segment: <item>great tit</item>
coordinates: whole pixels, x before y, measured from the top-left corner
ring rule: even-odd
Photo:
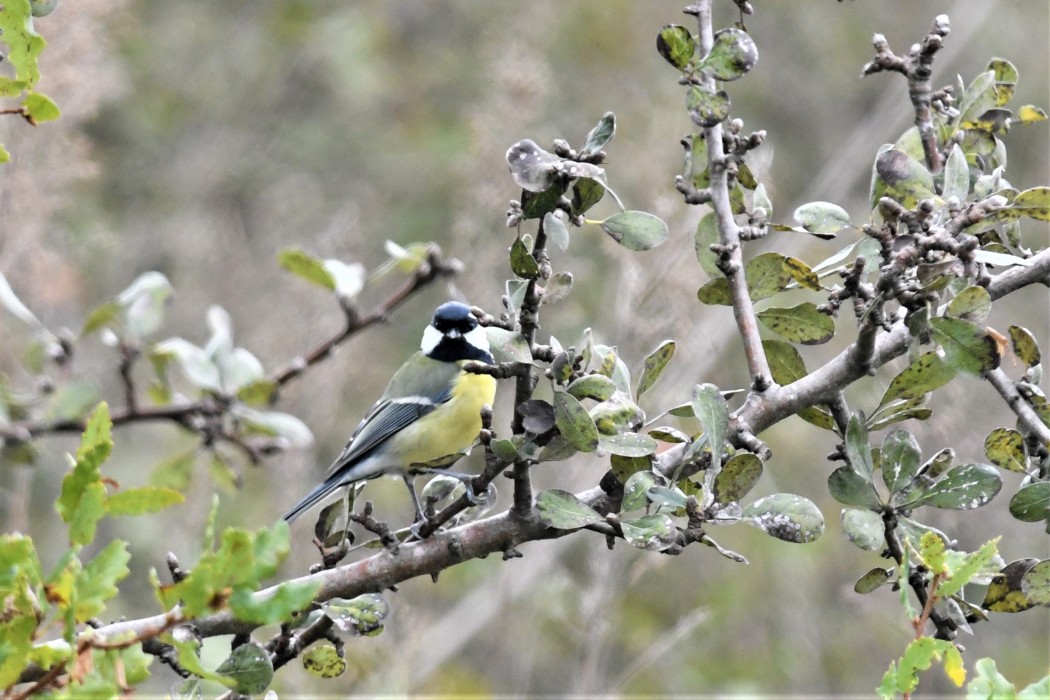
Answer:
[[[380,399],[374,404],[357,428],[344,449],[327,471],[325,480],[311,491],[284,516],[284,520],[291,521],[341,487],[386,474],[401,475],[409,489],[419,522],[426,520],[413,485],[414,475],[421,473],[441,473],[460,479],[468,486],[472,476],[443,469],[470,448],[480,432],[482,408],[493,404],[497,382],[492,376],[466,372],[462,367],[464,361],[473,360],[491,364],[493,360],[484,330],[466,304],[450,301],[439,306],[423,334],[420,351],[412,355],[394,374]]]

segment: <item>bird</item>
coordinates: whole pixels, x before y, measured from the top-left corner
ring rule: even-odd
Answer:
[[[393,375],[384,392],[357,427],[346,446],[325,473],[325,478],[284,515],[284,520],[290,522],[340,488],[384,475],[400,475],[411,494],[418,524],[427,521],[413,484],[415,476],[421,473],[445,474],[463,482],[470,498],[472,476],[442,468],[453,462],[471,447],[481,431],[481,410],[494,404],[497,382],[492,376],[464,371],[465,361],[494,362],[485,331],[467,304],[449,300],[437,307],[422,337],[421,346]]]

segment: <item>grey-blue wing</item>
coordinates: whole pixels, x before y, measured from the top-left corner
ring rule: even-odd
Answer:
[[[451,391],[446,391],[441,394],[431,397],[421,397],[417,396],[394,400],[384,399],[376,403],[356,430],[350,441],[325,474],[330,475],[361,458],[406,427],[432,411],[439,405],[451,397]]]

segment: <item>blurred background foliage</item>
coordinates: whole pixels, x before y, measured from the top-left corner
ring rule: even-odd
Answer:
[[[570,345],[590,326],[598,342],[615,344],[636,373],[646,352],[666,337],[678,341],[678,355],[643,407],[652,415],[684,400],[698,380],[733,389],[747,381],[729,308],[699,305],[694,292],[705,280],[691,252],[698,207],[685,207],[672,186],[688,125],[681,86],[655,50],[656,31],[667,22],[685,22],[679,2],[533,0],[527,3],[297,0],[68,0],[36,26],[48,40],[40,86],[65,112],[59,121],[33,130],[15,118],[0,122],[0,138],[13,157],[0,173],[0,271],[49,328],[81,326],[85,313],[150,269],[164,272],[177,290],[165,335],[205,341],[205,309],[215,302],[231,312],[238,339],[271,370],[339,328],[342,318],[332,298],[280,270],[274,254],[286,245],[376,268],[385,260],[383,242],[435,241],[467,265],[451,289],[430,289],[289,387],[277,408],[301,417],[318,437],[316,447],[217,475],[198,464],[185,505],[105,536],[131,539],[134,570],[121,589],[128,616],[156,610],[145,576],[170,550],[192,563],[210,493],[225,482],[223,523],[254,527],[271,524],[317,477],[418,337],[435,304],[455,294],[496,314],[506,276],[506,201],[519,196],[502,158],[507,146],[526,136],[545,146],[559,136],[577,144],[605,110],[615,111],[619,128],[606,167],[627,207],[651,211],[670,223],[671,241],[648,254],[624,252],[594,226],[581,231],[553,269],[572,271],[577,283],[567,301],[544,308],[543,330]],[[762,435],[775,452],[758,489],[795,491],[817,501],[830,525],[814,545],[790,546],[745,527],[727,531],[718,539],[752,561],[743,567],[700,547],[670,559],[584,535],[523,547],[524,559],[475,561],[399,588],[386,634],[347,644],[351,673],[334,682],[317,682],[300,669],[279,673],[275,688],[282,694],[361,692],[490,693],[870,693],[912,633],[890,589],[862,598],[851,591],[857,577],[877,562],[845,541],[826,484],[834,438],[792,419]],[[803,202],[819,199],[844,205],[856,222],[866,221],[870,167],[879,144],[894,141],[913,119],[904,81],[895,76],[858,77],[878,31],[900,52],[925,34],[935,14],[949,13],[953,30],[935,63],[934,86],[970,81],[994,55],[1012,60],[1021,74],[1014,104],[1050,105],[1050,4],[990,1],[759,3],[747,24],[762,57],[748,78],[728,86],[735,116],[770,135],[752,165],[770,189],[778,223]],[[972,414],[1012,427],[1009,412],[971,379],[939,391],[929,423],[912,426],[928,455],[950,444],[961,462],[982,461],[984,432],[967,429]],[[3,529],[45,533],[72,438],[45,439],[37,466],[5,465],[0,476]],[[966,657],[993,656],[1006,676],[1022,685],[1046,674],[1048,613],[1040,609],[980,624]],[[192,440],[170,426],[144,425],[118,430],[110,473],[124,485],[144,484],[157,464],[193,448]],[[943,511],[932,520],[971,550],[1006,528],[1012,533],[1000,548],[1005,560],[1046,552],[1046,534],[1010,518],[1001,497],[974,519]],[[1007,177],[1019,189],[1050,183],[1047,128],[1038,125],[1010,131]],[[117,397],[116,353],[91,338],[80,346],[68,377],[87,378],[114,401]],[[1031,287],[997,304],[999,330],[1014,322],[1048,338],[1046,291]],[[592,455],[535,469],[538,485],[571,489],[594,481],[607,466]],[[6,316],[0,319],[0,371],[30,382],[20,364],[27,334]],[[775,244],[814,264],[849,243],[777,238],[751,246],[749,256]],[[365,492],[394,523],[412,517],[399,483],[383,480]],[[316,558],[307,518],[292,531],[300,546],[283,569],[297,576]],[[884,373],[853,388],[851,403],[876,402],[893,373]],[[810,368],[842,349],[844,338],[804,353]],[[386,277],[365,288],[363,304],[381,299],[397,281]],[[156,665],[152,690],[163,692],[174,678]],[[1026,221],[1025,236],[1045,238],[1046,230]],[[725,2],[719,26],[737,20]],[[510,419],[497,405],[497,427]],[[604,201],[594,216],[614,212]]]

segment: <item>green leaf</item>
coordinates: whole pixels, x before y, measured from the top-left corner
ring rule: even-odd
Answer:
[[[786,257],[783,261],[783,265],[794,281],[802,287],[815,291],[822,291],[823,288],[816,273],[803,261],[793,257]]]
[[[520,237],[516,237],[512,245],[510,251],[510,266],[513,273],[519,277],[526,279],[538,279],[540,271],[538,263]]]
[[[987,588],[984,600],[981,605],[983,609],[994,612],[1017,613],[1031,608],[1036,604],[1029,599],[1022,589],[1025,574],[1040,562],[1033,558],[1025,558],[1011,562],[997,575],[993,577]]]
[[[531,363],[533,360],[528,343],[520,332],[505,329],[494,326],[487,326],[485,330],[486,337],[490,345],[494,359],[498,362],[510,362]]]
[[[554,274],[549,278],[544,286],[544,292],[541,300],[541,304],[556,304],[567,298],[573,286],[574,279],[571,272],[561,271]]]
[[[333,644],[327,643],[320,643],[312,646],[303,652],[302,657],[303,666],[306,671],[315,676],[326,679],[334,678],[343,674],[347,667],[347,662],[339,653]]]
[[[595,126],[587,135],[585,139],[584,145],[580,151],[582,155],[590,155],[599,152],[614,137],[616,124],[614,112],[606,112]]]
[[[532,139],[524,139],[512,145],[506,153],[506,159],[514,181],[526,191],[537,193],[548,191],[555,184],[558,177],[558,168],[562,162],[559,157],[542,149]],[[545,211],[529,218],[538,218],[547,212]],[[555,200],[562,194],[558,191]]]
[[[1050,560],[1043,560],[1029,569],[1022,577],[1021,587],[1022,591],[1032,603],[1044,606],[1050,606]]]
[[[713,211],[704,215],[698,223],[694,238],[694,247],[698,261],[703,271],[712,279],[722,278],[724,275],[717,265],[718,255],[711,249],[712,245],[719,243],[719,234],[716,215]]]
[[[777,493],[762,498],[743,508],[742,520],[781,540],[796,543],[806,543],[814,541],[824,532],[824,519],[819,509],[810,500],[794,494]]]
[[[98,403],[98,392],[93,382],[87,381],[72,381],[61,385],[51,396],[46,409],[45,415],[48,420],[55,421],[70,421],[82,419],[88,411]]]
[[[617,390],[610,398],[594,406],[588,413],[599,433],[608,436],[639,430],[644,423],[645,414],[633,401],[627,393]]]
[[[758,312],[757,317],[764,326],[789,341],[808,345],[821,344],[830,340],[834,333],[834,320],[817,309],[816,305],[809,301],[790,308],[771,308]]]
[[[631,432],[624,432],[613,435],[600,435],[599,440],[599,447],[609,453],[626,457],[642,457],[656,453],[657,445],[655,440],[649,436]]]
[[[633,520],[619,522],[626,542],[635,547],[649,551],[664,551],[675,544],[677,532],[677,528],[674,523],[667,515],[659,514],[646,516]]]
[[[335,282],[331,274],[326,268],[322,260],[311,255],[300,248],[290,247],[280,251],[277,256],[279,264],[286,270],[314,284],[331,290],[335,290]]]
[[[976,575],[987,570],[998,554],[996,545],[1001,538],[997,537],[983,545],[978,551],[966,554],[961,563],[950,564],[950,577],[941,583],[937,590],[937,595],[941,598],[946,598],[959,593],[966,584],[971,583]]]
[[[153,470],[150,477],[150,483],[156,487],[181,491],[185,490],[189,484],[195,467],[198,453],[197,447],[186,452],[180,453],[158,464]]]
[[[247,587],[238,588],[230,597],[229,606],[231,613],[239,620],[260,625],[277,624],[289,621],[294,613],[308,608],[319,590],[321,584],[307,581],[289,581],[279,585],[271,594],[264,598],[253,595],[253,591]]]
[[[1003,483],[997,471],[992,465],[978,464],[969,464],[956,467],[950,470],[945,477],[930,487],[928,491],[916,501],[914,505],[929,505],[940,509],[967,510],[986,505],[999,491]]]
[[[752,489],[760,478],[763,471],[763,465],[761,459],[754,454],[740,451],[728,459],[714,479],[713,485],[714,499],[715,503],[724,504],[741,501]]]
[[[1029,189],[1017,194],[1010,206],[1012,210],[1020,214],[1037,220],[1050,221],[1050,187],[1043,186]]]
[[[548,188],[537,193],[524,189],[522,193],[521,205],[525,219],[543,219],[547,214],[558,210],[558,204],[560,203],[565,190],[565,185],[560,182],[556,182]]]
[[[599,514],[581,501],[574,494],[558,489],[552,489],[541,492],[536,499],[536,507],[541,521],[549,527],[565,530],[575,530],[590,524],[604,523],[605,519]]]
[[[761,341],[768,362],[773,380],[781,386],[787,385],[803,377],[808,374],[802,356],[795,347],[784,341],[770,339]]]
[[[712,467],[716,472],[719,467],[724,444],[728,434],[729,410],[725,399],[721,394],[717,386],[706,383],[695,386],[692,393],[692,409],[695,416],[703,428],[707,440],[707,444],[712,454]]]
[[[722,276],[709,281],[700,288],[697,293],[698,299],[703,303],[710,305],[718,305],[731,306],[732,300],[728,280]]]
[[[602,182],[596,179],[580,177],[574,182],[572,189],[571,208],[574,216],[582,216],[602,199],[606,192],[606,188]]]
[[[573,380],[566,388],[566,392],[580,400],[587,398],[602,401],[610,399],[617,390],[616,384],[608,377],[598,374],[588,374]]]
[[[638,472],[651,470],[652,465],[652,461],[649,456],[636,458],[625,457],[614,454],[610,456],[610,465],[613,473],[617,480],[622,484],[626,483],[632,475]]]
[[[1018,697],[1014,685],[1007,680],[996,668],[994,659],[988,658],[980,658],[975,663],[976,676],[967,685],[967,700],[1014,700]],[[1033,697],[1032,700],[1042,697],[1050,696],[1050,691]]]
[[[758,60],[758,51],[754,42],[746,32],[736,28],[725,28],[715,33],[713,46],[706,56],[699,62],[698,68],[711,75],[717,80],[728,81],[736,80],[751,70]]]
[[[377,636],[383,629],[384,623],[390,612],[390,607],[386,600],[380,595],[375,593],[366,593],[351,599],[333,598],[322,604],[322,609],[340,631],[358,636]]]
[[[785,263],[785,257],[779,253],[767,252],[754,257],[746,264],[745,273],[749,295],[753,301],[759,301],[773,296],[787,287],[793,280],[791,273]]]
[[[560,210],[548,212],[543,215],[543,229],[549,241],[561,251],[567,250],[570,242],[570,235],[567,227],[561,215]]]
[[[668,235],[668,226],[659,218],[646,212],[638,211],[624,211],[609,217],[603,221],[598,222],[603,230],[622,246],[635,251],[646,251],[656,247],[663,243]]]
[[[694,85],[689,87],[686,97],[686,108],[693,122],[700,127],[711,127],[722,122],[729,116],[731,103],[728,93],[723,90],[715,90],[702,85]]]
[[[918,399],[951,381],[956,376],[956,372],[935,350],[924,353],[901,372],[891,381],[880,401],[879,407],[885,406],[895,400],[909,400]]]
[[[885,525],[880,515],[870,510],[866,510],[848,508],[841,511],[841,522],[843,530],[849,540],[858,547],[867,551],[880,551],[886,548],[885,531]]]
[[[983,323],[987,319],[992,307],[990,295],[985,288],[978,286],[970,286],[959,292],[948,305],[946,312],[946,316],[962,319],[977,324]]]
[[[77,622],[81,623],[100,614],[106,610],[106,602],[116,596],[119,592],[116,584],[130,573],[127,564],[131,557],[127,549],[127,543],[121,540],[113,540],[95,555],[76,576],[75,615]]]
[[[665,340],[645,358],[635,395],[639,397],[654,385],[674,355],[676,344],[673,340]]]
[[[822,234],[833,234],[851,226],[848,212],[836,204],[820,201],[816,201],[799,206],[795,211],[793,217],[807,233]]]
[[[184,501],[183,495],[177,491],[168,488],[146,487],[122,490],[108,496],[106,503],[107,514],[111,516],[133,516],[156,512]]]
[[[970,181],[969,170],[964,153],[958,144],[954,144],[948,156],[944,169],[944,183],[942,193],[945,200],[955,196],[960,203],[965,202],[969,191]]]
[[[1008,103],[1014,93],[1019,75],[1017,69],[1010,61],[1000,58],[992,58],[987,68],[992,71],[995,79],[995,105],[1000,107]]]
[[[621,505],[621,512],[629,512],[648,507],[649,502],[648,494],[651,489],[661,484],[654,472],[646,470],[633,472],[624,483],[624,493]]]
[[[668,24],[661,28],[657,36],[657,49],[662,57],[679,70],[684,70],[693,59],[697,45],[689,30],[682,26],[673,24]]]
[[[930,318],[930,326],[933,331],[933,337],[944,349],[947,363],[958,371],[976,374],[998,367],[1001,359],[997,342],[986,329],[963,319],[944,317]]]
[[[96,409],[88,421],[84,431],[74,467],[63,479],[61,493],[56,503],[56,507],[64,522],[68,524],[70,541],[74,545],[85,545],[93,541],[97,522],[105,513],[106,494],[102,481],[100,466],[108,457],[112,448],[111,431],[112,427],[107,404],[103,401]]]
[[[911,693],[918,687],[919,673],[930,668],[934,660],[944,659],[945,671],[956,686],[961,686],[965,679],[965,670],[960,652],[952,642],[924,636],[912,641],[907,648],[898,665],[892,664],[879,689],[879,694],[885,697],[895,697],[895,693]]]
[[[10,0],[3,4],[0,14],[0,32],[7,47],[6,61],[15,68],[15,77],[20,84],[19,91],[32,89],[40,77],[37,61],[46,43],[42,37],[34,31],[30,13],[30,4],[22,0]],[[17,95],[18,91],[8,94]]]
[[[919,470],[921,454],[918,443],[911,434],[903,430],[895,430],[886,436],[882,444],[880,455],[880,468],[884,482],[891,493],[895,493],[911,482]]]
[[[1036,340],[1033,334],[1026,328],[1014,325],[1010,325],[1008,330],[1011,340],[1014,353],[1026,366],[1032,367],[1041,363],[1041,354]]]
[[[37,123],[57,120],[56,119],[62,114],[58,107],[52,99],[41,93],[35,92],[31,92],[22,100],[22,105],[27,111],[30,118]]]
[[[1027,464],[1023,436],[1016,430],[1005,428],[996,428],[989,433],[984,442],[985,453],[991,462],[1001,468],[1009,471],[1024,472]]]
[[[1050,519],[1050,482],[1043,481],[1026,484],[1011,499],[1009,505],[1010,514],[1015,518],[1024,522],[1035,522]]]
[[[889,148],[878,155],[875,163],[871,191],[871,207],[875,209],[880,198],[884,196],[890,197],[907,209],[913,209],[920,200],[935,197],[933,177],[924,165],[902,151],[894,148]]]
[[[1029,124],[1047,120],[1048,118],[1047,112],[1041,108],[1034,105],[1024,105],[1018,109],[1018,121],[1023,124]]]
[[[995,73],[992,69],[978,75],[965,90],[958,104],[960,122],[975,121],[988,110],[996,106],[997,98],[997,91]]]
[[[892,576],[892,570],[879,567],[875,567],[862,576],[854,585],[854,592],[864,595],[873,592],[883,585],[889,582]]]
[[[850,465],[843,465],[834,470],[828,479],[829,492],[836,500],[845,505],[875,510],[882,504],[872,482],[867,480],[858,473]]]
[[[845,437],[845,449],[848,463],[851,468],[867,482],[874,482],[874,468],[869,440],[863,413],[857,410],[849,419]]]
[[[238,693],[245,695],[259,694],[266,690],[273,678],[274,670],[272,662],[269,655],[261,646],[254,642],[248,642],[236,647],[228,658],[216,669],[216,673],[235,681],[234,690]]]

